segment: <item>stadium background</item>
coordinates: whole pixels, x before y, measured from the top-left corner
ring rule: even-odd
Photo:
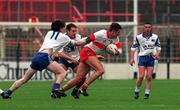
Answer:
[[[53,76],[49,72],[45,70],[36,74],[33,78],[34,81],[30,81],[22,87],[12,94],[12,99],[8,100],[4,100],[0,98],[0,110],[53,110],[57,109],[64,110],[139,110],[179,110],[180,106],[180,67],[180,19],[180,0],[4,0],[0,0],[0,89],[7,90],[13,82],[8,80],[15,80],[21,77],[26,71],[31,59],[35,52],[37,52],[45,34],[49,29],[51,21],[59,18],[69,22],[77,23],[79,27],[79,33],[85,36],[92,32],[93,32],[102,28],[107,28],[107,24],[113,21],[115,22],[119,22],[123,27],[120,37],[122,44],[123,52],[121,56],[116,57],[107,55],[107,57],[103,63],[107,72],[99,79],[114,79],[112,80],[96,80],[88,89],[89,97],[80,96],[80,100],[75,100],[70,95],[71,90],[67,92],[68,97],[55,100],[50,98],[51,89]],[[143,100],[144,86],[143,86],[138,100],[134,100],[133,93],[136,80],[133,79],[134,72],[136,72],[136,67],[129,67],[129,50],[133,40],[134,34],[137,28],[137,33],[141,32],[143,23],[148,21],[152,23],[154,32],[159,35],[162,47],[162,53],[159,62],[159,66],[157,74],[157,80],[152,80],[152,88],[150,100]],[[137,24],[133,24],[132,22],[134,18],[133,11],[134,13],[133,2],[138,1],[137,10],[138,13],[137,18]],[[73,78],[73,74],[70,74],[69,78]],[[166,80],[168,78],[171,80]]]
[[[20,78],[26,71],[32,57],[38,50],[41,43],[42,43],[43,37],[49,29],[50,22],[55,19],[61,19],[67,22],[82,23],[79,27],[79,33],[85,36],[102,28],[107,28],[107,23],[112,22],[118,22],[122,23],[123,29],[120,36],[120,40],[122,43],[123,52],[121,56],[112,56],[108,55],[103,63],[106,70],[106,74],[101,78],[108,79],[131,79],[135,76],[133,73],[137,71],[136,67],[133,68],[129,66],[129,50],[133,40],[134,36],[133,32],[132,32],[134,28],[137,28],[138,33],[142,32],[142,24],[147,21],[153,23],[153,31],[160,36],[160,39],[162,47],[162,52],[161,57],[159,61],[159,66],[157,74],[157,79],[179,79],[180,77],[180,63],[180,24],[180,12],[180,0],[138,0],[138,7],[137,24],[126,25],[133,20],[133,13],[134,9],[133,4],[135,0],[30,0],[0,0],[0,40],[1,44],[0,49],[0,67],[2,72],[0,76],[0,79],[5,80],[14,80]],[[48,71],[44,70],[38,74],[32,79],[39,80],[52,80],[53,76]],[[74,77],[71,73],[69,77]]]

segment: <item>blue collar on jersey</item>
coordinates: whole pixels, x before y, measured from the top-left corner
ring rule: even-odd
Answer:
[[[150,38],[152,36],[152,32],[150,32],[149,36],[146,38]],[[144,31],[142,34],[143,37],[145,37]]]

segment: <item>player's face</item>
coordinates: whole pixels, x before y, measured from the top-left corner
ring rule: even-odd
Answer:
[[[149,24],[145,24],[144,27],[144,33],[149,34],[151,31],[151,25]]]
[[[112,30],[114,31],[111,31],[111,35],[110,38],[118,38],[116,37],[120,34],[120,30],[116,31]]]
[[[67,31],[68,36],[72,38],[74,38],[77,32],[77,28],[73,27],[69,30],[71,31]]]
[[[61,27],[60,32],[65,33],[65,27],[63,28],[62,29]]]

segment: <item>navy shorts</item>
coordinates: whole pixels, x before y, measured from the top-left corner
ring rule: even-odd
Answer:
[[[48,68],[46,67],[50,64],[50,60],[51,62],[52,60],[47,53],[37,53],[32,59],[31,65],[30,66],[32,69],[42,71],[42,70]]]
[[[139,60],[138,64],[139,66],[150,67],[154,67],[154,61],[155,59],[150,55],[146,55],[148,56],[139,56]]]
[[[62,64],[66,66],[66,68],[70,68],[69,67],[73,70],[76,66],[74,63],[69,63],[66,59],[62,58],[60,58],[58,62],[60,64]]]

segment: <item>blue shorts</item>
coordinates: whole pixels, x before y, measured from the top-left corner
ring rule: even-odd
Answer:
[[[42,53],[40,52],[36,54],[32,59],[31,65],[30,66],[32,69],[41,71],[46,68],[48,68],[46,67],[50,64],[50,60],[51,62],[52,60],[48,54],[46,53]]]
[[[138,66],[150,67],[154,67],[154,61],[155,59],[150,55],[146,55],[148,56],[139,56],[139,59]]]
[[[66,65],[64,66],[67,68],[69,68],[69,66],[72,70],[77,66],[73,63],[69,63],[66,59],[62,58],[60,58],[58,62],[60,64]]]

